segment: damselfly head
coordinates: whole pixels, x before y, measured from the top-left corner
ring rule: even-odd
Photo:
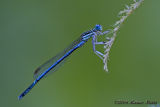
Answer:
[[[98,24],[94,26],[96,27],[92,30],[95,31],[102,31],[102,26]]]

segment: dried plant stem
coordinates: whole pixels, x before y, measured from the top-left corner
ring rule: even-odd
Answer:
[[[121,26],[128,17],[134,10],[140,6],[144,0],[132,0],[135,2],[132,4],[129,5],[131,6],[126,5],[126,8],[124,10],[120,11],[118,15],[120,18],[118,21],[116,21],[112,28],[110,33],[108,34],[113,36],[109,37],[111,38],[107,37],[106,40],[106,44],[104,46],[105,51],[104,52],[104,57],[103,61],[104,65],[104,70],[108,72],[108,65],[107,65],[109,57],[109,53],[113,44],[115,39],[116,39],[117,35],[117,33],[119,30]]]

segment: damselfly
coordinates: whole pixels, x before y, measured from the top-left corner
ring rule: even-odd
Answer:
[[[39,81],[40,80],[50,72],[54,72],[66,59],[70,54],[83,45],[91,38],[92,38],[93,50],[95,53],[96,54],[102,59],[103,55],[103,54],[95,49],[95,45],[98,44],[105,44],[105,42],[97,42],[97,36],[107,34],[109,31],[102,32],[102,26],[100,25],[96,25],[94,28],[86,32],[85,32],[76,40],[68,47],[62,52],[57,55],[49,60],[45,63],[35,70],[34,75],[35,80],[34,81],[18,98],[21,99],[36,85]]]

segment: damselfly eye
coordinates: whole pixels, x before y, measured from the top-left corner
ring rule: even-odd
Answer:
[[[100,25],[96,25],[95,28],[96,31],[102,31],[102,26]]]

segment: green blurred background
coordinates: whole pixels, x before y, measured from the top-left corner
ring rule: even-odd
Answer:
[[[103,69],[103,62],[93,53],[91,41],[88,41],[87,44],[72,54],[63,66],[56,72],[44,79],[27,95],[20,102],[17,97],[33,82],[33,73],[36,68],[47,60],[61,51],[74,40],[79,37],[81,33],[94,27],[95,24],[101,24],[105,30],[112,27],[111,26],[117,19],[118,21],[117,15],[119,11],[124,9],[125,5],[132,3],[132,0],[44,0],[1,0],[0,3],[0,86],[0,107],[136,107],[148,107],[149,105],[114,104],[114,101],[119,100],[132,100],[143,101],[148,100],[160,102],[160,77],[160,34],[159,36],[160,28],[160,16],[159,12],[160,8],[160,0],[146,0],[127,20],[123,25],[118,33],[118,36],[111,50],[109,64],[109,73],[106,73]]]

